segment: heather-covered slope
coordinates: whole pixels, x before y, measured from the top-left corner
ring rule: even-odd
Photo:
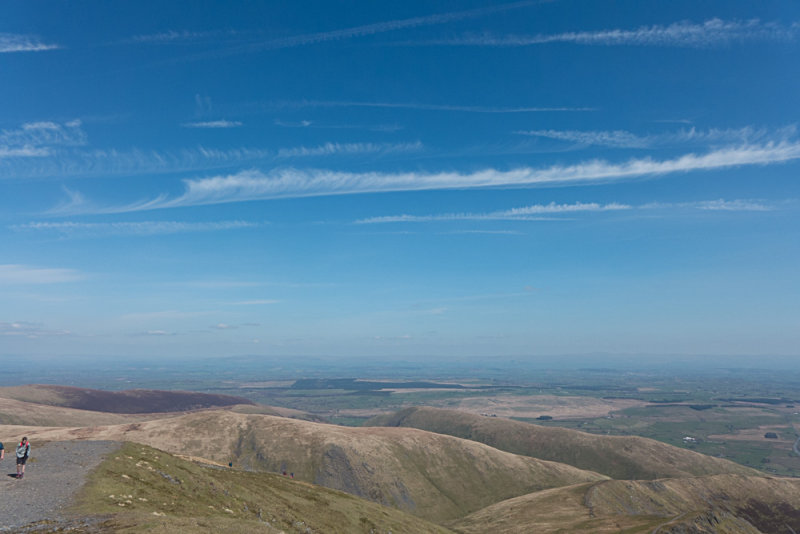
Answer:
[[[368,423],[382,426],[415,428],[477,441],[508,452],[558,462],[601,473],[615,479],[631,480],[718,474],[761,474],[754,470],[729,461],[686,450],[646,438],[631,436],[601,436],[568,429],[530,424],[499,418],[484,417],[462,412],[433,408],[422,407],[403,410],[394,414],[376,417]]]
[[[35,385],[29,385],[0,388],[0,397],[53,406],[121,414],[154,413],[175,412],[253,403],[247,399],[232,396],[184,391],[168,391],[139,389],[122,391],[109,391],[54,385]]]

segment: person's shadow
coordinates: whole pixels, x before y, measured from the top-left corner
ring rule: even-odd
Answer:
[[[15,473],[10,473],[7,475],[8,477],[17,478],[17,474]]]

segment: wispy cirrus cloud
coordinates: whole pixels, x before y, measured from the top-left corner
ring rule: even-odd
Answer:
[[[541,0],[526,0],[516,2],[468,10],[436,14],[381,22],[328,31],[284,37],[224,48],[213,52],[214,56],[221,56],[312,45],[325,42],[340,41],[418,27],[438,25],[460,20],[482,17],[494,13],[531,6],[541,3]],[[207,57],[205,53],[188,59]]]
[[[555,34],[515,35],[496,36],[489,34],[473,35],[425,44],[436,44],[467,46],[513,47],[539,45],[553,43],[568,43],[586,45],[617,46],[622,45],[637,46],[708,47],[747,41],[787,41],[795,39],[800,31],[800,26],[796,23],[787,26],[776,22],[763,22],[758,19],[743,21],[728,21],[714,18],[701,23],[682,21],[667,25],[658,25],[644,26],[631,30],[623,29],[611,29],[596,31],[566,32]]]
[[[191,122],[182,124],[183,127],[190,128],[222,129],[241,127],[243,123],[239,121],[231,121],[222,119],[222,120]]]
[[[369,193],[498,187],[515,188],[580,184],[605,183],[651,176],[663,176],[676,173],[717,170],[741,166],[777,164],[800,159],[800,142],[785,142],[745,145],[716,149],[703,154],[690,153],[671,159],[634,158],[621,163],[614,163],[603,160],[592,160],[571,165],[557,165],[541,168],[524,167],[511,170],[486,169],[469,173],[449,172],[428,173],[420,172],[387,173],[383,172],[356,173],[325,170],[307,170],[283,169],[265,173],[259,170],[249,170],[227,175],[184,180],[185,191],[181,196],[169,198],[166,194],[121,206],[110,206],[83,211],[94,213],[116,213],[270,199]]]
[[[775,210],[773,206],[762,201],[742,199],[729,200],[719,199],[715,200],[674,203],[656,202],[636,206],[627,204],[615,203],[604,204],[579,202],[570,204],[560,204],[554,203],[535,205],[483,213],[452,213],[429,215],[397,215],[373,217],[355,221],[354,224],[415,223],[461,221],[559,221],[570,220],[560,216],[582,213],[596,213],[638,210],[689,210],[742,212],[749,211],[762,212]]]
[[[310,120],[290,121],[286,121],[278,119],[274,119],[274,124],[278,126],[290,128],[307,128],[311,126],[315,123]]]
[[[272,299],[254,299],[250,300],[231,302],[230,304],[238,306],[244,306],[267,305],[276,304],[281,302],[280,300]]]
[[[48,148],[27,146],[21,147],[10,147],[0,146],[0,159],[5,158],[17,158],[40,157],[48,156],[52,153]]]
[[[782,129],[772,134],[765,129],[757,129],[749,126],[736,129],[716,129],[700,130],[695,128],[685,129],[675,132],[639,135],[623,130],[600,131],[556,130],[538,130],[518,131],[514,133],[522,135],[545,138],[585,145],[603,146],[614,148],[651,148],[657,146],[661,146],[694,143],[752,143],[762,141],[768,138],[790,139],[796,135],[796,127],[792,126]]]
[[[579,213],[584,212],[604,212],[626,210],[633,209],[630,205],[615,203],[603,204],[578,202],[570,204],[560,204],[554,203],[535,205],[483,213],[453,213],[433,215],[403,215],[374,217],[355,221],[355,224],[375,224],[388,223],[453,221],[476,220],[514,220],[521,221],[544,220],[563,220],[547,216]]]
[[[78,236],[89,237],[114,236],[119,235],[146,236],[183,233],[210,232],[233,230],[257,227],[261,224],[237,220],[235,221],[201,222],[166,221],[110,222],[93,223],[81,222],[34,222],[12,225],[11,229],[17,231],[24,231],[49,232],[72,237]]]
[[[590,107],[575,107],[553,106],[548,107],[516,106],[505,107],[491,106],[477,106],[446,104],[437,104],[406,102],[377,102],[355,101],[296,101],[273,103],[269,105],[276,108],[293,108],[320,107],[324,108],[347,107],[379,108],[455,112],[493,114],[531,113],[546,112],[577,112],[594,111],[597,109]]]
[[[87,137],[81,126],[81,121],[74,120],[64,123],[58,123],[51,121],[42,121],[25,123],[16,129],[8,129],[0,130],[0,158],[16,158],[43,157],[51,155],[54,147],[65,146],[77,146],[86,145]]]
[[[36,52],[52,50],[62,48],[56,44],[43,42],[40,38],[30,35],[25,35],[5,33],[0,33],[0,53],[29,52]]]
[[[32,285],[65,283],[77,281],[85,278],[82,274],[72,269],[35,267],[26,265],[14,264],[0,264],[0,285],[15,284]]]
[[[370,155],[374,156],[422,150],[423,146],[420,141],[405,143],[329,143],[307,147],[302,146],[274,149],[250,147],[223,149],[208,148],[203,146],[172,151],[131,149],[127,150],[107,149],[75,149],[69,152],[60,151],[57,155],[47,147],[22,147],[13,150],[41,150],[40,157],[30,161],[0,161],[0,178],[8,178],[62,176],[129,175],[157,172],[165,173],[219,169],[242,164],[263,161],[281,161],[311,157],[356,157],[360,155]]]
[[[164,330],[148,330],[146,331],[140,332],[133,335],[139,337],[139,336],[150,337],[150,336],[157,337],[167,337],[179,335],[175,332]]]
[[[471,229],[466,230],[457,230],[441,233],[444,235],[506,235],[513,236],[526,235],[522,232],[513,230],[491,230]]]
[[[717,211],[738,212],[751,211],[760,212],[773,211],[776,207],[763,201],[748,199],[737,199],[733,200],[717,199],[713,200],[676,203],[668,203],[660,202],[650,203],[640,206],[639,209],[655,210],[666,209],[692,209],[706,211]]]
[[[285,121],[277,119],[273,121],[275,125],[288,128],[306,128],[329,129],[335,130],[339,129],[348,130],[366,130],[378,132],[391,133],[399,131],[404,128],[397,124],[354,124],[318,123],[310,120],[292,121]]]
[[[229,30],[210,30],[206,31],[170,30],[149,34],[144,34],[136,35],[118,42],[118,44],[153,44],[186,43],[212,39],[229,38],[233,38],[241,36],[243,32],[231,29]]]
[[[411,143],[327,143],[312,147],[300,147],[279,149],[276,155],[277,158],[288,158],[354,154],[400,153],[409,152],[416,152],[423,149],[423,144],[419,141]]]

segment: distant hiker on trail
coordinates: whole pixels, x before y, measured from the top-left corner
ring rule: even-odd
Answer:
[[[30,454],[31,447],[28,441],[27,437],[23,437],[20,443],[16,449],[16,464],[17,474],[16,478],[22,479],[24,475],[25,467],[26,462]]]
[[[5,453],[3,444],[0,441],[0,459],[1,461],[4,457]]]

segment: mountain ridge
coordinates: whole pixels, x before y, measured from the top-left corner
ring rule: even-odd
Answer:
[[[543,426],[500,418],[480,416],[464,412],[428,407],[414,407],[374,418],[366,423],[377,426],[415,428],[477,441],[507,452],[558,462],[601,473],[614,479],[632,480],[731,473],[757,476],[760,472],[730,461],[683,449],[651,439],[635,436],[603,436],[564,428]]]

